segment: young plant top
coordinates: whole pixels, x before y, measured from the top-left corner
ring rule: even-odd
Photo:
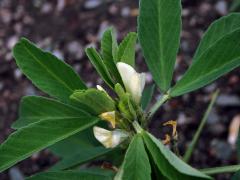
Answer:
[[[234,13],[221,18],[213,23],[204,34],[193,58],[192,63],[180,80],[173,85],[172,81],[176,57],[179,49],[181,29],[181,0],[140,0],[140,10],[137,33],[131,32],[118,44],[114,29],[109,27],[102,36],[100,53],[93,46],[86,49],[87,56],[98,73],[115,95],[111,97],[100,85],[95,88],[88,88],[75,71],[68,65],[53,55],[40,49],[24,37],[13,47],[13,55],[19,68],[34,85],[53,98],[37,96],[28,96],[23,98],[20,104],[19,119],[11,126],[16,130],[0,146],[0,173],[35,153],[47,148],[62,159],[58,163],[45,172],[39,173],[26,179],[33,180],[47,180],[53,179],[64,180],[69,179],[134,180],[168,179],[173,180],[197,180],[212,179],[213,171],[201,170],[196,169],[187,164],[192,148],[186,154],[183,159],[175,148],[174,152],[165,146],[168,142],[177,141],[176,121],[168,121],[163,125],[172,126],[172,135],[166,135],[166,139],[162,141],[153,136],[148,130],[148,125],[155,113],[162,104],[173,98],[193,91],[207,85],[226,73],[232,70],[240,65],[240,13]],[[151,107],[147,109],[155,86],[145,87],[145,73],[137,73],[135,65],[135,46],[138,39],[146,62],[155,82],[163,97]],[[88,168],[80,166],[93,160],[98,160],[98,162],[110,162],[112,164],[96,163]],[[239,165],[227,167],[228,172],[235,172],[240,169]],[[215,169],[214,173],[223,172],[224,166],[221,170]]]

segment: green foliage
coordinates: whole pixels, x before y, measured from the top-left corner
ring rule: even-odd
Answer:
[[[72,136],[57,143],[50,147],[49,148],[53,153],[61,158],[61,160],[53,166],[50,170],[53,171],[65,169],[70,169],[81,165],[89,161],[104,156],[105,158],[112,155],[110,153],[114,154],[116,151],[116,149],[107,149],[101,146],[94,136],[91,128],[80,132]]]
[[[93,48],[87,48],[86,51],[86,53],[89,59],[97,71],[98,73],[102,78],[108,85],[109,87],[113,88],[114,86],[114,82],[110,75],[110,74],[101,57],[97,51]]]
[[[94,115],[98,115],[105,112],[114,111],[115,109],[115,103],[105,92],[98,90],[91,88],[93,89],[83,90],[76,90],[70,97],[71,100],[81,104],[83,104],[92,109]]]
[[[91,128],[87,129],[86,129],[72,136],[57,143],[50,147],[49,146],[50,151],[54,153],[56,155],[62,158],[68,157],[72,155],[72,154],[76,154],[82,151],[85,151],[85,149],[92,149],[92,148],[100,146],[100,144],[96,139],[93,134],[93,132]]]
[[[118,46],[116,38],[116,33],[114,29],[112,28],[108,28],[104,33],[101,42],[101,53],[105,61],[112,62],[116,63],[117,62],[117,58]],[[114,64],[112,63],[107,66],[110,71],[112,67],[110,65]],[[117,73],[119,72],[117,71],[116,71]]]
[[[112,149],[107,149],[101,146],[99,146],[97,147],[87,148],[81,149],[81,151],[74,153],[68,154],[68,156],[64,158],[64,159],[60,161],[51,168],[51,170],[61,170],[68,169],[73,167],[78,166],[82,164],[92,160],[100,156],[102,156],[114,150]],[[83,147],[82,145],[81,147]]]
[[[115,32],[113,28],[108,28],[104,33],[101,42],[101,52],[103,59],[103,61],[105,65],[109,71],[112,76],[113,76],[115,81],[121,83],[122,85],[122,82],[121,77],[117,69],[116,64],[118,62],[117,58],[118,48]]]
[[[190,180],[211,179],[211,178],[191,167],[185,163],[180,159],[173,153],[168,149],[158,140],[153,136],[150,134],[144,131],[143,135],[144,141],[150,154],[158,169],[160,174],[162,174],[165,178],[170,179],[179,179]]]
[[[66,104],[64,104],[55,100],[38,96],[27,96],[22,99],[20,106],[19,117],[19,119],[15,122],[13,123],[12,127],[15,129],[19,129],[34,123],[45,120],[61,119],[75,117],[88,116],[89,114],[82,110]]]
[[[126,73],[133,74],[131,84],[134,92],[128,93],[124,88],[122,80],[115,63],[121,62],[135,66],[135,47],[137,39],[137,34],[133,32],[129,33],[118,46],[114,29],[110,28],[105,31],[101,43],[101,54],[95,48],[87,48],[86,53],[94,67],[102,78],[117,96],[112,99],[105,91],[92,88],[88,89],[79,76],[74,72],[72,68],[51,54],[40,49],[26,39],[21,39],[12,50],[17,63],[21,70],[37,87],[58,100],[35,96],[24,97],[20,105],[19,118],[12,126],[16,131],[8,137],[6,141],[0,145],[0,173],[36,152],[48,148],[56,155],[60,157],[60,161],[51,168],[49,172],[40,173],[29,178],[30,180],[47,179],[100,179],[107,180],[111,179],[120,180],[124,179],[134,180],[167,179],[171,180],[180,179],[189,180],[212,179],[205,174],[213,174],[225,172],[235,172],[239,170],[239,165],[224,167],[197,170],[188,165],[166,147],[160,141],[146,131],[148,123],[160,106],[171,98],[187,93],[202,87],[240,65],[240,14],[235,13],[225,17],[221,18],[211,25],[203,37],[193,59],[193,63],[179,81],[171,89],[171,84],[175,62],[179,46],[181,26],[181,0],[140,0],[140,15],[138,21],[138,32],[140,44],[148,66],[157,85],[163,93],[162,97],[147,113],[146,109],[151,101],[155,85],[146,88],[142,95],[136,94],[141,100],[141,105],[133,100],[135,90],[143,89],[144,75],[136,73],[134,69],[130,68],[123,69]],[[117,170],[116,177],[114,172],[96,169],[86,170],[88,161],[105,159],[112,163],[112,169]],[[193,141],[193,145],[185,159],[189,158],[206,119],[205,118]],[[99,116],[104,113],[101,118],[107,121],[100,121]],[[234,177],[238,180],[239,172]],[[108,126],[106,122],[110,122],[112,126]],[[238,152],[239,148],[239,137],[238,139]],[[99,128],[104,126],[108,129]],[[74,171],[69,169],[79,169]]]
[[[85,180],[112,180],[113,173],[108,171],[102,171],[104,170],[99,171],[99,170],[97,171],[93,169],[87,171],[86,170],[76,171],[56,171],[50,172],[40,173],[31,177],[27,178],[27,180],[64,180],[68,179],[75,180],[80,180],[78,179]]]
[[[181,23],[181,0],[140,0],[140,13],[138,21],[138,33],[139,39],[146,62],[151,72],[156,83],[163,92],[166,92],[169,88],[171,84],[172,78],[176,57],[178,51],[180,39]]]
[[[175,86],[171,89],[170,94],[172,97],[181,95],[192,91],[202,87],[208,84],[222,75],[232,70],[240,65],[240,45],[239,41],[240,35],[240,25],[239,21],[240,15],[238,14],[234,14],[229,16],[224,17],[212,24],[207,32],[206,32],[194,57],[193,63],[181,79],[177,82]]]
[[[123,40],[120,44],[119,47],[117,55],[117,61],[123,62],[130,65],[134,67],[135,65],[135,47],[137,38],[137,34],[134,32],[130,32]]]
[[[155,84],[150,86],[149,86],[144,89],[142,96],[141,103],[142,109],[143,109],[145,110],[148,106],[152,98],[155,88]]]
[[[56,97],[64,102],[68,102],[70,96],[74,90],[79,89],[86,89],[85,85],[71,67],[51,54],[47,52],[45,52],[38,48],[33,44],[23,37],[15,46],[13,50],[13,55],[15,59],[18,66],[27,77],[31,80],[34,85],[43,91],[51,96]]]
[[[35,152],[37,152],[51,145],[83,130],[97,123],[98,119],[88,115],[84,116],[79,112],[79,116],[75,117],[71,116],[63,118],[55,118],[48,120],[48,119],[33,123],[27,126],[20,129],[12,134],[4,143],[0,145],[0,172],[15,164],[20,161],[30,156]]]
[[[147,153],[146,153],[142,137],[140,134],[137,134],[132,140],[132,141],[129,146],[127,151],[125,157],[123,164],[122,171],[123,169],[122,179],[127,180],[151,180],[151,169]]]

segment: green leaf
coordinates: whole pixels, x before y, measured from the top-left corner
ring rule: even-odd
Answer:
[[[141,102],[142,109],[145,110],[148,106],[151,101],[155,88],[155,84],[152,85],[147,87],[145,87],[145,88],[142,95]]]
[[[91,47],[86,49],[86,53],[89,59],[97,71],[98,73],[106,83],[107,83],[109,87],[113,88],[114,86],[114,82],[110,75],[108,70],[104,63],[103,62],[102,58],[101,57],[95,49]]]
[[[68,102],[70,96],[74,90],[79,89],[86,89],[85,85],[73,69],[68,65],[51,54],[47,52],[45,52],[38,48],[33,44],[26,39],[22,38],[15,46],[13,50],[13,55],[16,60],[18,66],[27,77],[31,80],[34,85],[46,93],[63,101],[64,102]]]
[[[101,42],[101,52],[103,59],[103,63],[104,63],[106,67],[110,72],[113,76],[115,81],[122,84],[122,80],[115,63],[117,62],[117,56],[118,46],[117,44],[115,32],[113,28],[108,28],[104,33]]]
[[[74,101],[78,102],[85,105],[90,108],[93,109],[93,113],[94,115],[98,115],[104,112],[114,111],[115,109],[115,103],[105,92],[95,89],[89,89],[87,90],[82,90],[78,91],[78,90],[73,93],[70,97],[71,100]]]
[[[89,113],[66,104],[64,104],[55,100],[43,97],[37,96],[25,96],[27,97],[23,97],[23,98],[20,105],[19,118],[16,122],[14,122],[12,126],[14,129],[18,129],[26,126],[30,124],[38,122],[42,120],[47,120],[65,118],[74,117],[85,116],[89,115]]]
[[[141,45],[146,62],[151,72],[156,83],[163,92],[166,92],[169,88],[171,84],[174,68],[175,63],[180,41],[181,21],[181,0],[140,0],[140,15],[138,19],[138,33],[140,45]]]
[[[233,13],[231,14],[223,17],[213,23],[212,24],[205,33],[198,47],[193,59],[194,61],[196,60],[205,52],[220,40],[226,36],[227,35],[239,29],[240,27],[240,20],[239,22],[240,17],[240,13]]]
[[[45,148],[72,135],[77,133],[95,124],[99,121],[97,118],[89,116],[83,116],[80,112],[78,116],[71,116],[62,118],[48,119],[34,123],[22,128],[10,135],[4,143],[0,145],[0,172],[1,172],[15,164],[20,161],[32,155],[32,154]]]
[[[173,153],[168,149],[158,140],[153,136],[146,132],[141,133],[143,134],[144,141],[151,156],[162,175],[166,177],[168,179],[174,179],[195,180],[206,179],[210,179],[212,178],[208,176],[191,167],[180,159]]]
[[[147,153],[146,153],[142,137],[140,134],[136,134],[138,135],[135,135],[129,146],[127,151],[125,157],[123,164],[123,170],[122,179],[127,180],[151,180],[151,169],[150,164]]]
[[[101,170],[103,171],[86,170],[74,171],[68,170],[70,171],[61,171],[45,172],[34,175],[26,179],[29,180],[68,180],[66,179],[73,180],[112,180],[113,173],[111,171]]]
[[[119,47],[117,55],[117,61],[123,62],[132,66],[133,68],[135,65],[135,47],[137,38],[137,34],[134,32],[130,32],[123,40],[120,44]]]
[[[88,128],[72,136],[57,143],[50,147],[49,146],[50,151],[54,153],[56,155],[62,158],[66,158],[74,154],[76,154],[82,151],[85,151],[85,149],[90,149],[95,147],[96,146],[100,146],[100,144],[96,139],[93,134],[93,130],[92,128]]]
[[[72,153],[68,155],[68,156],[64,158],[52,167],[51,170],[62,170],[71,168],[77,165],[79,166],[80,165],[96,158],[104,155],[110,152],[111,151],[113,151],[113,149],[109,148],[108,149],[104,147],[100,146],[96,147],[88,148],[82,148],[81,151],[80,151],[76,153]]]
[[[108,28],[104,33],[101,42],[101,52],[102,56],[105,61],[118,62],[116,61],[117,55],[118,47],[116,39],[116,33],[114,29],[112,28]],[[107,64],[106,65],[107,67]]]
[[[176,84],[170,92],[170,96],[175,97],[192,91],[202,87],[210,83],[215,80],[219,77],[232,70],[240,65],[240,40],[239,42],[240,34],[240,27],[239,29],[226,35],[206,50],[199,56],[197,56],[193,63],[184,75]]]
[[[49,148],[51,152],[60,157],[62,159],[49,170],[53,170],[66,169],[73,168],[89,161],[94,159],[99,158],[104,155],[104,157],[106,157],[105,155],[109,155],[110,153],[108,152],[115,152],[115,149],[107,149],[101,146],[94,136],[92,128],[89,128],[74,135],[57,143],[50,147]]]

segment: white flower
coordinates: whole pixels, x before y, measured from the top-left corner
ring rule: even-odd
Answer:
[[[113,130],[115,131],[110,131],[96,126],[94,127],[93,128],[93,132],[96,139],[107,148],[113,148],[120,144],[122,142],[128,137],[128,133],[125,131],[119,129]]]
[[[131,95],[133,99],[136,103],[139,103],[141,98],[143,89],[144,89],[145,83],[145,73],[137,73],[133,67],[125,63],[119,62],[118,64],[117,62],[117,67],[122,79],[127,92],[129,92]]]

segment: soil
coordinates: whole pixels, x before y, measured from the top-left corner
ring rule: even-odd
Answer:
[[[103,83],[89,62],[84,52],[84,48],[90,45],[99,46],[99,42],[102,32],[109,26],[114,26],[118,34],[118,40],[121,40],[129,31],[136,31],[137,18],[138,12],[138,1],[120,0],[116,1],[110,0],[34,0],[30,1],[26,0],[1,0],[0,3],[0,143],[4,141],[12,131],[11,124],[17,117],[20,98],[26,95],[45,95],[37,89],[30,82],[19,70],[16,65],[11,53],[11,49],[20,37],[26,37],[37,44],[40,47],[50,51],[68,63],[72,65],[89,87],[93,87],[97,84]],[[208,86],[189,94],[173,99],[159,110],[150,126],[151,132],[159,138],[163,138],[165,133],[171,130],[167,128],[163,128],[162,123],[170,119],[178,120],[179,147],[181,155],[184,152],[198,126],[210,100],[211,94],[215,89],[219,88],[221,93],[219,98],[208,120],[192,158],[190,164],[197,168],[203,168],[227,165],[237,164],[236,148],[227,141],[229,132],[229,126],[233,118],[240,113],[240,88],[239,84],[240,80],[240,70],[236,69]],[[183,18],[183,29],[181,37],[181,46],[177,59],[177,63],[174,76],[174,81],[177,81],[191,63],[191,59],[204,32],[213,21],[229,13],[228,11],[231,1],[225,0],[182,0],[183,8],[182,14]],[[46,169],[57,160],[51,153],[46,150],[36,154],[16,165],[17,172],[27,176]],[[138,71],[148,71],[143,59],[142,54],[138,44],[136,60],[138,67]],[[12,179],[16,172],[11,169],[0,174],[0,179],[5,180]],[[230,179],[230,174],[215,175],[215,179],[219,180]],[[150,75],[148,73],[148,84],[153,83]],[[155,92],[154,101],[158,98],[158,92]]]

